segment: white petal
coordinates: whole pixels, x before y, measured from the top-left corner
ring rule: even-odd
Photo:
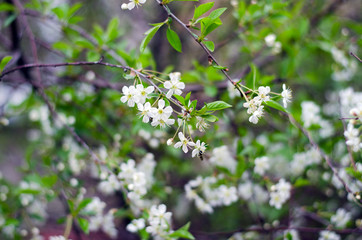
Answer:
[[[160,101],[159,99],[158,106],[160,108],[164,108],[165,104],[165,102],[162,98]]]
[[[195,156],[199,151],[196,149],[195,148],[192,152],[192,157],[196,157]]]
[[[170,81],[166,81],[164,84],[164,86],[166,89],[170,89],[172,86],[171,82]]]
[[[173,94],[173,90],[169,90],[166,95],[166,96],[169,100],[171,98]]]
[[[184,137],[185,138],[183,133],[181,131],[180,133],[179,131],[178,136],[181,141],[183,141]]]
[[[135,7],[135,3],[134,2],[130,2],[129,4],[128,2],[128,9],[131,10]]]
[[[147,94],[149,94],[153,92],[154,91],[154,87],[152,86],[148,86],[150,87],[147,87],[145,91],[146,91]]]
[[[178,148],[182,146],[182,143],[181,142],[177,142],[174,146],[176,148]]]
[[[127,101],[127,97],[126,96],[122,96],[120,100],[121,100],[121,102],[125,103]]]
[[[186,145],[183,145],[182,149],[184,152],[185,153],[189,152],[188,151],[188,149]]]

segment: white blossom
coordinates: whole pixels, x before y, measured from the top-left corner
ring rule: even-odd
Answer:
[[[200,153],[204,153],[206,149],[205,143],[200,141],[201,140],[197,140],[195,146],[193,147],[195,147],[193,151],[192,152],[192,157],[194,157],[198,154]]]
[[[339,240],[341,239],[340,236],[333,232],[332,231],[324,230],[325,231],[321,231],[318,240]]]
[[[153,108],[152,108],[150,103],[148,102],[147,101],[144,105],[140,103],[137,104],[138,109],[140,112],[140,116],[143,117],[142,120],[144,123],[148,123],[149,122],[151,117],[153,117],[153,113],[151,112],[154,112]]]
[[[351,213],[347,212],[345,209],[341,208],[339,208],[336,212],[336,214],[331,217],[331,222],[338,228],[345,228],[347,224],[351,219]]]
[[[136,232],[145,228],[145,220],[142,218],[138,219],[133,219],[131,223],[127,225],[126,229],[131,232]]]
[[[233,156],[231,154],[227,147],[228,146],[223,146],[215,148],[214,148],[212,152],[211,157],[209,160],[211,164],[218,166],[227,168],[232,174],[233,172],[234,174],[237,163]]]
[[[180,132],[179,131],[178,136],[180,140],[180,141],[175,144],[174,146],[175,148],[179,148],[182,147],[183,152],[186,153],[188,152],[188,147],[192,147],[195,146],[195,143],[191,141],[190,141],[186,138],[182,132]]]
[[[285,84],[282,85],[283,89],[283,90],[281,94],[283,100],[283,104],[286,109],[288,103],[291,102],[292,96],[292,91],[288,88],[287,88]]]
[[[182,90],[180,90],[185,88],[185,84],[182,82],[180,82],[181,76],[182,75],[178,72],[174,72],[176,73],[170,73],[169,76],[171,80],[164,83],[164,87],[169,90],[166,95],[167,98],[171,98],[173,94],[177,95],[181,95],[182,94]]]
[[[269,169],[270,167],[269,158],[265,156],[264,157],[258,158],[255,159],[255,163],[254,172],[258,173],[260,175],[264,175],[265,171]]]
[[[124,86],[122,89],[122,93],[125,95],[121,97],[121,102],[125,103],[126,102],[129,107],[134,107],[136,103],[140,102],[139,101],[138,92],[137,92],[135,87],[133,86],[129,86],[131,87]]]

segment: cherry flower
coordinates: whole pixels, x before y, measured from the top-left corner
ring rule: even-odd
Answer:
[[[140,99],[136,96],[138,95],[135,87],[134,86],[130,86],[129,88],[126,86],[125,85],[122,89],[122,94],[123,92],[124,96],[122,96],[120,100],[124,103],[127,102],[129,102],[126,104],[130,107],[134,107],[135,105],[139,100]]]
[[[152,93],[154,91],[154,87],[152,86],[148,86],[150,87],[144,88],[145,87],[141,84],[138,84],[136,87],[137,95],[139,103],[143,104],[147,101],[145,100],[151,97],[147,96]]]
[[[281,94],[281,95],[283,99],[283,104],[285,108],[287,107],[287,103],[290,102],[291,102],[292,97],[292,93],[291,89],[287,88],[285,84],[283,84],[283,90]]]
[[[153,117],[153,112],[152,114],[153,108],[152,109],[151,104],[148,102],[147,101],[144,105],[139,103],[137,106],[139,111],[140,111],[140,116],[143,117],[142,120],[144,123],[148,123],[149,122],[151,117]]]
[[[267,95],[270,93],[270,88],[269,86],[263,87],[265,86],[262,86],[258,88],[258,96],[256,98],[263,102],[265,102],[269,100],[271,98]]]
[[[259,120],[259,118],[261,118],[263,114],[263,110],[264,106],[260,106],[257,110],[253,112],[252,116],[249,117],[249,121],[254,124],[257,124]]]
[[[196,142],[194,150],[192,152],[192,157],[194,157],[199,153],[201,152],[202,154],[206,149],[206,147],[204,142],[200,142],[200,140],[196,140],[198,141]]]
[[[196,123],[196,127],[198,128],[200,132],[204,132],[206,127],[207,129],[209,126],[209,124],[205,122],[205,119],[201,117],[197,116],[196,117],[196,118],[198,122]]]
[[[123,3],[121,6],[121,8],[125,10],[125,9],[132,10],[134,7],[139,6],[142,4],[143,4],[147,1],[145,0],[129,0],[131,1],[127,4],[128,3]]]
[[[162,99],[158,101],[158,108],[153,108],[153,114],[154,114],[153,118],[157,120],[162,119],[168,119],[171,115],[173,111],[172,107],[170,106],[165,107],[165,101]]]
[[[190,141],[186,138],[182,132],[180,132],[179,131],[178,136],[180,140],[180,141],[175,144],[174,147],[176,148],[180,148],[182,145],[182,151],[183,149],[184,153],[187,153],[188,151],[188,147],[192,147],[195,146],[195,143]]]
[[[174,124],[175,120],[174,119],[170,119],[170,117],[173,111],[172,107],[170,106],[165,107],[165,102],[162,98],[158,103],[158,108],[152,108],[151,112],[152,112],[153,121],[152,121],[151,125],[154,126],[158,126],[165,127],[165,126]]]
[[[174,72],[176,73],[170,73],[169,75],[171,80],[164,83],[164,87],[169,90],[166,95],[167,98],[171,98],[173,94],[179,95],[183,94],[182,93],[181,89],[184,89],[185,88],[185,84],[182,82],[180,82],[181,76],[182,75],[178,72]]]

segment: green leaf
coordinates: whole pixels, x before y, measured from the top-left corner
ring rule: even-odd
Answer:
[[[276,109],[280,111],[284,111],[282,112],[288,113],[286,109],[277,102],[273,101],[274,100],[270,100],[263,103],[266,103],[264,104],[272,108]]]
[[[300,178],[299,177],[295,183],[294,182],[294,187],[301,187],[305,186],[310,185],[310,181],[306,179]]]
[[[114,40],[119,37],[120,34],[119,29],[119,19],[116,17],[109,22],[106,32],[106,42],[110,42]]]
[[[207,17],[201,20],[201,35],[199,39],[203,39],[210,33],[222,24],[221,20],[219,18],[215,19],[212,19],[208,17]]]
[[[218,9],[217,9],[211,12],[209,16],[207,17],[213,20],[215,20],[221,16],[226,10],[228,8],[220,8]]]
[[[212,67],[216,69],[223,70],[227,69],[227,67],[224,67],[213,63],[212,66]]]
[[[49,188],[53,187],[57,181],[58,180],[58,176],[56,175],[48,175],[50,176],[45,176],[41,178],[41,181],[43,186]]]
[[[208,3],[202,4],[196,8],[195,9],[194,13],[193,20],[194,21],[200,17],[202,15],[208,11],[213,7],[214,3],[215,2],[210,2]]]
[[[167,37],[168,41],[170,44],[176,51],[181,52],[182,52],[182,45],[179,37],[176,32],[169,28],[167,30]]]
[[[214,51],[215,47],[214,43],[211,41],[203,41],[204,44],[207,48],[208,49],[212,52]]]
[[[185,97],[185,105],[187,105],[189,101],[191,96],[191,92],[189,92]]]
[[[78,212],[85,208],[88,204],[92,202],[92,199],[90,198],[86,198],[82,200],[78,206],[77,211]]]
[[[5,11],[14,11],[15,9],[15,8],[12,4],[6,3],[0,3],[0,12]]]
[[[88,41],[84,39],[80,39],[80,40],[75,41],[75,45],[76,44],[81,47],[84,48],[93,49],[94,47],[94,45]]]
[[[6,66],[11,60],[12,58],[12,56],[7,56],[3,58],[2,59],[0,63],[0,74]]]
[[[210,122],[214,122],[218,121],[218,118],[216,116],[212,115],[202,115],[201,117],[205,119],[205,120]]]
[[[18,16],[14,13],[15,14],[12,14],[6,18],[3,24],[4,27],[8,27],[17,17]]]
[[[178,95],[174,95],[175,98],[183,105],[185,105],[185,100],[182,96]]]
[[[89,223],[87,219],[81,218],[76,219],[78,220],[78,223],[80,227],[83,231],[84,232],[87,234],[89,233]]]
[[[140,51],[143,52],[150,41],[159,29],[162,27],[164,23],[158,23],[156,26],[148,30],[145,34],[147,35],[143,40],[140,46]]]
[[[67,17],[70,18],[81,8],[83,4],[81,3],[77,3],[75,4],[71,7],[67,13]]]
[[[239,156],[238,159],[238,161],[235,174],[236,176],[236,177],[240,178],[243,174],[247,168],[246,162],[245,161],[243,157]]]
[[[195,239],[193,235],[188,231],[190,224],[191,223],[188,223],[179,229],[170,234],[169,237],[174,238],[178,238],[193,239],[191,240]]]
[[[224,109],[232,107],[233,106],[223,101],[216,101],[214,102],[208,103],[206,104],[207,110],[211,111],[215,111]]]

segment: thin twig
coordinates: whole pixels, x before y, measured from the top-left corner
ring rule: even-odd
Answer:
[[[362,63],[362,61],[357,55],[352,52],[349,53],[354,57],[360,62]]]

